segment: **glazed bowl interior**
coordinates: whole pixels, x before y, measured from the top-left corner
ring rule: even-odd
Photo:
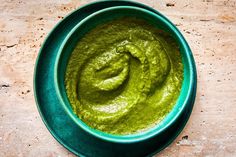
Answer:
[[[171,22],[164,18],[154,13],[141,8],[126,6],[120,6],[118,7],[113,7],[101,10],[89,16],[76,25],[67,36],[60,48],[58,54],[56,61],[55,68],[54,81],[56,87],[56,91],[61,103],[68,114],[75,123],[77,125],[86,131],[86,132],[104,140],[115,142],[136,142],[142,140],[146,140],[164,131],[173,124],[180,115],[188,104],[189,99],[191,99],[191,92],[193,88],[193,82],[194,72],[192,63],[191,58],[191,52],[188,45],[183,37],[177,29]],[[121,17],[133,17],[142,19],[153,25],[155,27],[169,33],[171,35],[172,35],[179,45],[180,50],[184,67],[184,79],[182,85],[181,91],[177,101],[170,113],[157,125],[155,127],[144,132],[130,135],[113,135],[102,132],[98,130],[93,129],[88,126],[80,119],[74,113],[68,99],[67,94],[65,88],[65,75],[67,64],[73,50],[78,42],[85,34],[98,25],[102,24]]]

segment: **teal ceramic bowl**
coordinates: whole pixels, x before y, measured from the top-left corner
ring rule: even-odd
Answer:
[[[86,6],[80,9],[85,12],[94,7],[97,6],[94,12],[92,12],[81,18],[68,29],[63,34],[57,44],[57,48],[54,52],[52,59],[47,61],[41,71],[40,66],[40,55],[36,64],[34,85],[36,101],[38,104],[39,111],[47,127],[54,137],[64,146],[75,154],[82,156],[96,156],[100,157],[119,156],[126,157],[150,156],[158,152],[163,149],[175,139],[184,127],[191,113],[195,98],[196,92],[196,70],[194,60],[190,49],[184,38],[175,26],[165,17],[156,11],[148,7],[138,3],[125,1],[100,1]],[[90,128],[73,113],[71,106],[67,97],[64,83],[66,67],[71,54],[79,40],[88,32],[99,25],[124,16],[127,17],[134,17],[143,19],[160,29],[172,35],[178,43],[182,57],[182,61],[184,65],[184,79],[179,97],[172,111],[165,117],[163,121],[151,129],[141,133],[130,135],[112,135]],[[53,36],[49,35],[47,41],[41,49],[41,53],[47,49],[53,48]],[[47,83],[45,87],[40,87],[39,77]],[[42,74],[45,70],[47,75]],[[50,40],[52,46],[48,45]],[[41,92],[48,92],[46,95]],[[77,18],[75,13],[74,18]],[[43,105],[44,102],[47,106]],[[67,18],[71,16],[70,14]],[[50,100],[52,101],[50,105]]]

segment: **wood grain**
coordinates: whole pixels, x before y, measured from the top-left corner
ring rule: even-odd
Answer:
[[[197,96],[193,112],[189,121],[183,132],[179,136],[168,148],[158,154],[158,156],[165,157],[193,157],[197,156],[218,157],[232,157],[236,156],[236,62],[236,0],[184,0],[177,1],[137,0],[151,6],[158,10],[174,22],[186,38],[193,52],[196,61],[198,74],[198,87]],[[71,1],[63,0],[59,1],[45,0],[38,1],[32,0],[0,0],[0,106],[0,156],[9,157],[19,157],[23,156],[36,157],[68,157],[73,155],[61,146],[49,133],[41,120],[34,101],[33,92],[33,73],[35,61],[40,47],[45,37],[55,24],[59,21],[67,14],[78,7],[92,1],[87,0]]]

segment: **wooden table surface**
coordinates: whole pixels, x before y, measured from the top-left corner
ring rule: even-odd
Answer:
[[[189,157],[196,156],[219,157],[236,157],[236,46],[236,0],[181,0],[175,1],[167,0],[163,1],[159,0],[137,0],[155,8],[171,19],[185,36],[193,52],[196,61],[198,74],[198,85],[196,101],[191,117],[184,130],[172,144],[158,155],[162,157],[170,156],[173,157]],[[63,17],[80,6],[92,1],[90,0],[75,0],[71,1],[65,0],[43,0],[39,1],[33,0],[0,0],[0,157],[65,157],[73,155],[61,146],[50,134],[42,122],[36,107],[33,94],[33,73],[35,61],[42,43],[48,33],[58,21],[62,20]]]

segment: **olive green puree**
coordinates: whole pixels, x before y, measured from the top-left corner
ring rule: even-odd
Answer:
[[[171,36],[149,24],[143,20],[134,18],[123,18],[114,20],[98,26],[90,31],[80,40],[73,51],[68,63],[66,70],[65,82],[67,95],[74,112],[79,118],[89,126],[93,128],[110,134],[125,135],[146,131],[156,125],[171,111],[179,96],[183,79],[183,65],[178,45]]]

